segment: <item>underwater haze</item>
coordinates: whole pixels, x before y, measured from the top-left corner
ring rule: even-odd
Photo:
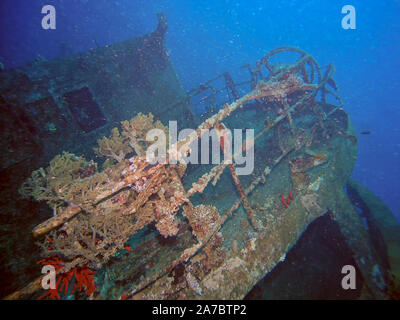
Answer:
[[[267,51],[279,46],[296,46],[310,53],[323,65],[333,61],[336,67],[335,78],[345,105],[345,109],[350,115],[359,137],[359,147],[358,156],[352,176],[379,196],[399,219],[400,215],[400,97],[399,93],[400,83],[400,2],[394,0],[308,1],[304,0],[282,1],[277,0],[251,1],[232,1],[224,0],[212,1],[178,0],[174,1],[124,0],[117,1],[95,0],[64,0],[52,1],[2,0],[0,4],[0,42],[0,59],[6,68],[12,68],[26,64],[39,56],[50,59],[84,51],[96,46],[95,41],[101,46],[151,32],[157,25],[156,13],[163,12],[168,20],[168,30],[166,36],[166,46],[184,88],[188,90],[224,71],[230,70],[235,80],[239,77],[239,67],[247,63],[252,63],[264,56]],[[47,4],[53,4],[57,10],[57,28],[48,32],[41,30],[41,7]],[[357,10],[356,30],[344,30],[341,26],[341,7],[351,3]]]
[[[0,299],[118,300],[351,299],[400,299],[400,0],[104,0],[0,0],[0,241]],[[167,312],[160,303],[153,314]]]

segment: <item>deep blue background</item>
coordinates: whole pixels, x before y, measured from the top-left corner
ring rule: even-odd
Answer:
[[[358,132],[369,130],[372,134],[359,136],[359,153],[353,177],[375,192],[400,218],[400,125],[400,102],[399,93],[400,75],[400,2],[395,0],[349,0],[345,1],[275,0],[253,1],[201,0],[171,0],[167,1],[135,0],[108,1],[104,0],[34,0],[0,0],[0,59],[7,68],[23,65],[39,55],[49,59],[65,54],[84,51],[95,46],[93,38],[102,46],[153,31],[157,24],[156,13],[163,11],[168,19],[167,46],[176,69],[185,89],[189,89],[223,71],[229,70],[234,72],[245,63],[253,63],[274,47],[286,45],[297,46],[311,53],[322,66],[333,61],[337,69],[335,78],[348,111]],[[41,30],[41,7],[46,4],[55,5],[57,12],[57,30]],[[346,4],[352,4],[357,10],[357,30],[343,30],[341,26],[341,7]]]

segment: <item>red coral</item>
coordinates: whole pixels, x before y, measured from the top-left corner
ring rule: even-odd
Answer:
[[[83,267],[77,267],[73,269],[73,271],[75,278],[75,285],[73,291],[73,292],[78,288],[80,292],[84,286],[86,289],[86,293],[88,296],[94,292],[96,288],[95,286],[94,275],[98,271],[93,271],[86,266],[81,266]]]
[[[56,257],[51,257],[40,260],[36,263],[44,266],[45,265],[52,265],[55,269],[57,273],[61,268],[63,268],[65,264],[65,262],[60,259]]]
[[[287,208],[289,207],[287,203],[286,203],[284,198],[284,194],[282,194],[281,199],[282,202],[286,209]]]
[[[284,208],[288,208],[291,203],[295,198],[294,199],[294,195],[291,191],[288,196],[287,196],[285,201],[285,196],[283,193],[281,196],[281,200],[283,204],[286,207]]]
[[[77,266],[67,272],[57,274],[56,289],[50,289],[44,294],[38,298],[39,300],[45,298],[55,298],[60,299],[59,293],[62,293],[67,294],[69,287],[69,285],[73,277],[75,278],[75,282],[74,287],[71,294],[77,290],[77,288],[80,293],[84,287],[88,296],[94,292],[96,288],[95,286],[94,275],[97,271],[93,271],[86,266]],[[51,265],[55,268],[56,272],[63,268],[65,264],[62,260],[56,257],[49,257],[51,258],[46,258],[37,262],[37,264],[46,265]]]
[[[39,297],[38,300],[39,300],[43,299],[47,297],[51,299],[55,298],[59,300],[60,299],[60,295],[58,294],[57,289],[49,289],[46,293]]]

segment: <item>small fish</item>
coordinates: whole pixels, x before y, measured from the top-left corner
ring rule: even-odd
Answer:
[[[372,134],[371,133],[371,131],[362,131],[361,134],[366,135]]]

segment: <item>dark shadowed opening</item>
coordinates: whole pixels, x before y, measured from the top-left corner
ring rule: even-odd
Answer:
[[[78,123],[82,130],[86,133],[90,132],[106,124],[107,121],[104,115],[98,105],[94,100],[88,88],[85,87],[80,89],[64,94],[64,98],[67,103],[72,114]]]

